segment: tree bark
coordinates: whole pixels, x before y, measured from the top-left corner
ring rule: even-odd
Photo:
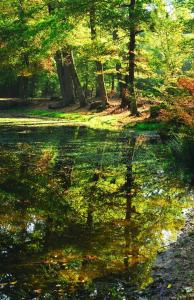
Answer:
[[[73,62],[71,53],[70,53],[64,49],[60,50],[58,50],[55,55],[55,59],[59,81],[62,99],[62,103],[59,106],[63,107],[68,106],[74,104],[76,99],[75,90],[75,82],[73,81],[73,77],[75,77],[75,74],[72,75],[73,71],[73,67],[72,66]],[[50,2],[47,6],[48,8],[48,13],[50,14],[52,13],[54,9]],[[76,73],[76,70],[74,70],[74,73]]]
[[[108,104],[108,98],[105,84],[104,77],[103,69],[103,65],[100,61],[96,61],[96,69],[97,73],[96,78],[96,97],[97,97],[101,98],[105,106]],[[92,3],[90,9],[90,20],[91,38],[94,43],[96,39],[97,38],[96,25],[96,15],[95,6],[93,2]]]
[[[29,83],[28,77],[23,76],[19,76],[19,81],[18,79],[19,85],[19,98],[23,99],[27,99],[28,95],[28,81]]]
[[[106,89],[105,84],[103,70],[103,66],[101,62],[100,61],[96,61],[97,78],[97,82],[96,97],[102,98],[101,99],[106,106],[108,103],[108,98]]]
[[[125,108],[129,106],[128,89],[128,85],[127,87],[126,80],[124,83],[123,78],[121,71],[122,67],[120,62],[119,61],[116,65],[117,76],[119,92],[119,96],[121,99],[121,108]],[[118,30],[115,30],[113,33],[113,40],[118,42]]]
[[[135,55],[136,41],[136,37],[135,18],[134,12],[135,10],[136,0],[131,0],[131,3],[129,7],[129,18],[130,22],[129,31],[130,36],[129,49],[129,75],[128,79],[129,93],[130,104],[131,114],[134,115],[139,115],[137,108],[136,98],[135,93]]]
[[[129,94],[128,81],[128,75],[125,75],[125,76],[124,80],[120,82],[120,90],[121,104],[121,108],[130,108]]]
[[[62,97],[62,102],[61,107],[66,106],[72,105],[75,101],[75,95],[73,83],[72,78],[71,72],[72,74],[72,68],[71,55],[64,51],[57,51],[57,53],[55,55],[55,59],[57,68],[57,72],[59,80],[61,93]]]
[[[111,91],[114,92],[115,90],[115,76],[116,75],[112,74],[111,79]]]
[[[80,107],[83,107],[87,105],[86,99],[79,79],[75,65],[72,51],[71,53],[71,66],[72,78],[74,85],[75,92],[80,104]]]
[[[24,75],[20,75],[19,77],[18,75],[19,89],[19,97],[22,99],[27,99],[28,97],[28,91],[29,77]],[[26,21],[25,13],[23,5],[23,0],[18,0],[18,16],[20,21],[23,26],[26,25],[27,19]],[[25,66],[28,70],[29,64],[29,57],[28,52],[26,52],[22,54],[21,58],[22,64],[22,68],[25,69]],[[23,40],[22,43],[22,45],[24,49],[28,47],[27,41]],[[22,71],[23,73],[23,70]]]

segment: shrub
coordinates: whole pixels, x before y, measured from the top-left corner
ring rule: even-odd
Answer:
[[[162,103],[159,105],[151,106],[150,109],[150,116],[151,118],[155,118],[159,117],[160,113],[162,109],[166,109],[167,105],[166,107],[166,104]]]
[[[178,81],[179,86],[180,86],[186,89],[193,95],[194,95],[194,79],[192,78],[180,78]]]
[[[175,125],[185,125],[191,127],[194,125],[194,112],[193,107],[194,109],[194,100],[190,97],[181,98],[183,97],[176,97],[178,98],[174,98],[174,100],[172,104],[167,107],[160,110],[159,120],[174,124]]]

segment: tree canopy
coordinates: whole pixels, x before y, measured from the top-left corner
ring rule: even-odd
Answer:
[[[0,24],[1,44],[0,50],[1,58],[0,77],[2,78],[1,85],[1,96],[21,97],[26,98],[36,96],[53,96],[62,97],[61,106],[70,105],[78,100],[82,106],[86,105],[88,97],[99,98],[104,106],[108,105],[110,91],[114,91],[121,100],[121,106],[129,108],[133,114],[137,114],[137,102],[139,96],[156,96],[169,90],[169,87],[176,86],[178,81],[182,77],[190,77],[192,53],[191,42],[191,26],[192,14],[190,1],[173,1],[157,0],[153,1],[137,0],[126,1],[120,0],[103,1],[77,0],[60,0],[56,1],[48,0],[4,0],[0,2],[1,20]]]

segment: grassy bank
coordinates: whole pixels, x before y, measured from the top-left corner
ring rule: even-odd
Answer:
[[[57,110],[53,111],[46,108],[25,108],[4,110],[0,112],[0,125],[21,126],[34,126],[38,127],[43,126],[55,126],[64,124],[67,125],[81,125],[97,129],[97,128],[101,129],[120,130],[126,125],[129,124],[132,126],[138,122],[142,122],[147,118],[147,114],[144,112],[141,118],[130,117],[128,111],[115,112],[115,106],[101,113],[93,112],[86,110],[67,110]]]

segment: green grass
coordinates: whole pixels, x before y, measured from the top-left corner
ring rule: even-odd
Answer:
[[[79,120],[83,120],[87,119],[86,116],[84,116],[78,113],[70,113],[54,112],[50,112],[46,110],[27,110],[26,113],[30,116],[48,117],[51,118],[61,118],[71,120],[71,119],[75,120],[75,119]]]
[[[38,127],[46,125],[47,126],[55,126],[64,124],[67,125],[84,125],[88,127],[97,129],[98,128],[113,130],[119,130],[123,128],[123,126],[119,122],[123,116],[117,115],[102,115],[98,113],[91,113],[86,114],[77,112],[72,112],[68,113],[57,111],[51,111],[42,109],[20,108],[15,108],[4,111],[1,113],[0,124],[1,125],[5,124],[21,126],[36,126]],[[155,131],[160,130],[165,127],[163,123],[151,122],[134,122],[128,124],[124,126],[124,129],[134,129],[138,131]]]
[[[147,122],[143,122],[141,123],[137,123],[135,126],[135,127],[137,130],[148,131],[157,130],[161,129],[164,125],[161,123],[157,123],[153,122],[155,123]]]
[[[122,127],[118,124],[121,117],[118,115],[99,115],[98,113],[88,114],[84,114],[76,112],[68,113],[53,111],[24,108],[21,109],[12,109],[4,111],[1,115],[0,122],[0,126],[4,125],[21,126],[38,126],[36,127],[45,126],[55,126],[64,124],[65,125],[84,125],[95,129],[99,128],[113,130],[118,130]]]
[[[134,123],[130,123],[126,125],[125,126],[126,130],[128,128],[133,128],[139,131],[156,131],[161,129],[165,126],[164,125],[163,123],[151,122],[139,122]]]

